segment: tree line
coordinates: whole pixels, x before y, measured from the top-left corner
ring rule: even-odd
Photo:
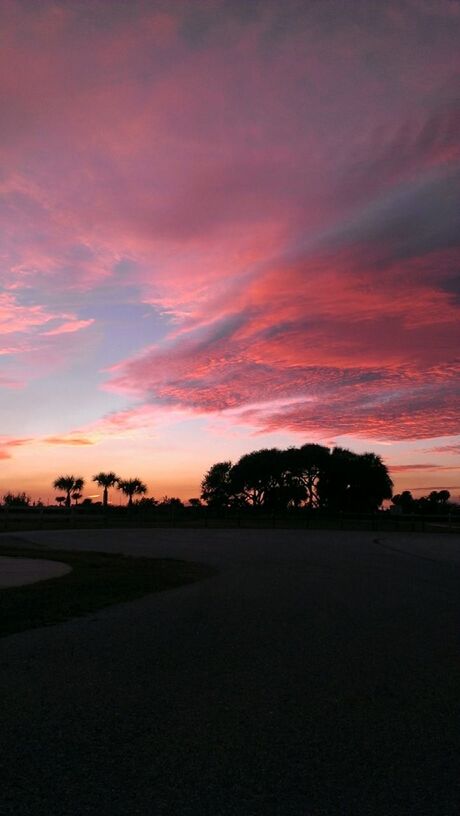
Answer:
[[[118,476],[113,472],[105,473],[101,472],[93,477],[92,481],[96,482],[99,486],[103,488],[103,502],[104,509],[108,504],[108,494],[109,488],[115,487],[121,491],[128,499],[128,506],[132,506],[134,495],[144,495],[147,491],[147,485],[137,478],[123,479]],[[72,499],[77,502],[81,497],[81,491],[85,483],[84,477],[76,477],[72,475],[64,475],[56,478],[53,483],[53,487],[64,492],[65,496],[55,498],[58,503],[64,503],[66,507],[70,507]]]
[[[267,448],[243,455],[235,465],[230,461],[219,462],[211,466],[203,479],[201,497],[209,506],[219,510],[248,507],[263,508],[272,511],[303,507],[332,511],[373,512],[381,506],[383,501],[391,499],[393,484],[387,469],[380,456],[373,453],[358,454],[340,447],[330,448],[317,444],[306,444],[300,447],[291,447],[287,449]]]
[[[415,498],[408,489],[399,494],[394,495],[392,499],[392,503],[402,514],[435,514],[448,512],[457,508],[458,506],[450,502],[450,493],[448,490],[432,491],[426,496]]]
[[[307,443],[299,447],[290,447],[286,449],[266,448],[243,455],[234,465],[231,461],[218,462],[210,467],[201,482],[201,498],[188,499],[189,508],[197,511],[206,507],[218,513],[249,508],[279,512],[302,508],[331,512],[376,512],[385,500],[391,500],[395,511],[407,514],[433,514],[458,511],[459,506],[449,502],[450,495],[448,490],[435,491],[416,500],[408,490],[393,496],[393,484],[387,469],[380,456],[370,452],[359,454],[340,447],[329,448],[318,444]],[[136,504],[143,509],[176,512],[185,511],[185,504],[179,499],[166,496],[159,502],[153,497],[145,498],[148,488],[140,478],[121,479],[114,471],[97,473],[92,479],[103,491],[102,502],[93,503],[91,498],[84,499],[83,504],[109,507],[109,489],[116,488],[127,497],[128,508],[132,506],[137,496]],[[56,503],[68,507],[81,501],[85,480],[82,476],[62,475],[54,479],[53,486],[64,494],[56,496]],[[32,499],[25,493],[8,493],[2,497],[4,507],[29,507]]]
[[[91,479],[103,488],[103,505],[105,509],[108,505],[108,489],[114,487],[121,491],[128,499],[128,506],[132,506],[134,495],[145,495],[148,489],[146,484],[137,478],[123,479],[112,472],[100,472]],[[63,491],[64,495],[56,496],[56,502],[67,507],[71,506],[72,500],[76,505],[82,498],[82,491],[86,481],[82,476],[66,475],[61,475],[54,480],[53,487],[57,490]],[[31,504],[31,497],[23,492],[18,494],[8,493],[2,497],[4,506],[27,507]],[[87,499],[88,503],[92,501]]]

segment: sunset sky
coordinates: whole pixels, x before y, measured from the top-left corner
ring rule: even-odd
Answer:
[[[412,489],[416,495],[443,488],[460,497],[460,93],[460,3],[456,0],[325,1],[291,0],[130,0],[0,0],[0,494],[20,490],[53,502],[52,479],[65,472],[89,478],[102,469],[147,481],[150,495],[198,496],[202,475],[212,463],[260,448],[316,441],[382,454],[398,489]],[[83,495],[98,494],[90,481]]]

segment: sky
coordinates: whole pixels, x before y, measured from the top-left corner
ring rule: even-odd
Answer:
[[[35,499],[54,501],[53,479],[66,472],[87,479],[84,496],[98,496],[90,477],[102,470],[144,479],[152,496],[198,497],[202,476],[211,464],[260,448],[318,442],[381,454],[399,491],[410,488],[417,495],[444,488],[460,499],[460,184],[460,2],[456,0],[354,0],[283,0],[130,0],[0,0],[0,494],[24,489]]]

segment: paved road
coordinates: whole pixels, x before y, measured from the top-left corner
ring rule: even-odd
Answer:
[[[218,564],[220,574],[201,583],[118,606],[86,618],[0,640],[2,780],[0,798],[1,816],[136,816],[365,816],[458,815],[460,802],[460,538],[389,535],[376,544],[376,534],[296,531],[139,531],[37,533],[28,537],[52,545],[186,557]]]

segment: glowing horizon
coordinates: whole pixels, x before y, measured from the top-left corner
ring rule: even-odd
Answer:
[[[2,122],[0,145],[0,385],[1,389],[0,494],[25,490],[35,498],[53,499],[52,480],[67,471],[87,479],[85,495],[97,493],[90,477],[103,469],[146,481],[151,496],[198,497],[201,478],[210,465],[262,447],[287,447],[313,441],[381,454],[399,491],[447,490],[460,499],[459,347],[460,151],[458,98],[460,6],[450,0],[410,0],[349,6],[334,0],[318,4],[210,0],[124,3],[83,0],[29,4],[6,0],[0,9]]]

